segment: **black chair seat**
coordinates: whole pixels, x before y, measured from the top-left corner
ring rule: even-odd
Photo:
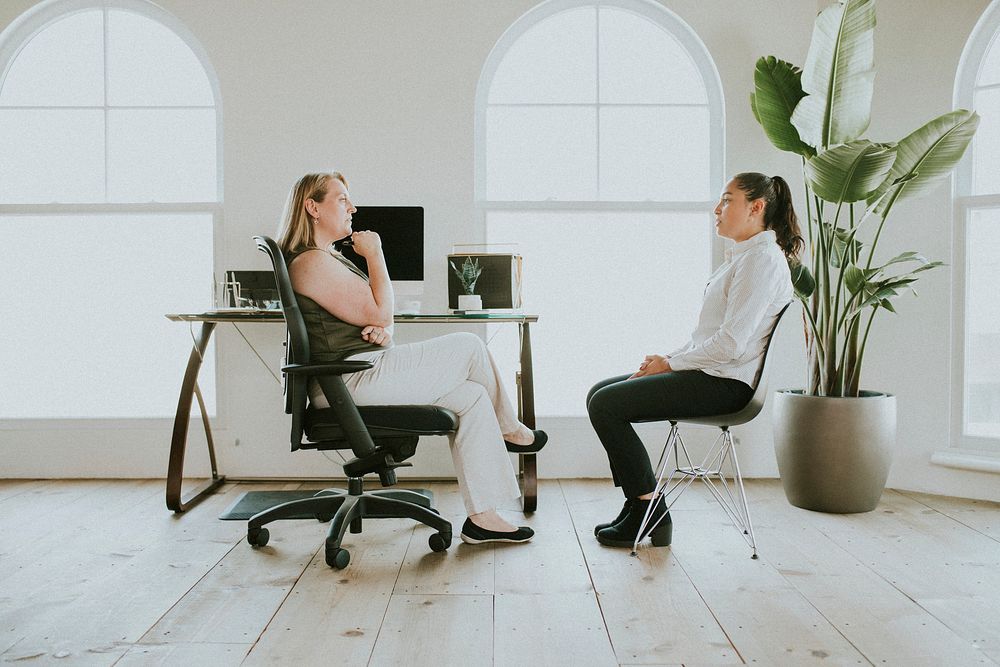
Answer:
[[[383,437],[391,437],[395,432],[402,436],[437,435],[444,435],[454,432],[458,426],[458,417],[450,410],[442,407],[425,405],[385,406],[356,406],[372,438]],[[316,441],[346,440],[332,408],[317,409],[309,408],[305,416],[305,431],[309,440]]]

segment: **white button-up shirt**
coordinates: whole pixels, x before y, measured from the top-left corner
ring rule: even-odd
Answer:
[[[793,291],[788,263],[776,241],[774,230],[766,230],[727,249],[725,261],[710,277],[704,293],[704,300],[697,327],[686,345],[668,355],[672,370],[699,370],[714,376],[735,379],[753,387],[762,355],[778,314],[792,299]]]

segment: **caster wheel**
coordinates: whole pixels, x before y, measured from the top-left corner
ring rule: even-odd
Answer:
[[[263,547],[269,542],[269,531],[265,528],[259,528],[257,529],[248,529],[247,542],[254,547]]]
[[[316,520],[322,523],[326,523],[332,520],[332,515],[320,514],[316,514]]]
[[[345,549],[335,548],[333,549],[327,549],[325,553],[326,563],[331,567],[338,569],[342,569],[346,568],[350,561],[350,553]]]
[[[450,534],[438,533],[434,533],[429,537],[428,542],[430,547],[433,552],[443,552],[451,545],[452,537]]]

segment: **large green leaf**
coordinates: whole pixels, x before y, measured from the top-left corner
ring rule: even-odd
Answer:
[[[891,145],[873,143],[867,140],[858,140],[823,152],[808,160],[805,165],[806,175],[815,194],[826,201],[834,203],[850,203],[867,199],[885,179],[895,159],[896,149]]]
[[[898,143],[895,161],[886,180],[869,198],[869,203],[873,202],[891,187],[898,187],[898,193],[882,199],[876,207],[876,213],[881,215],[895,200],[914,196],[925,192],[950,173],[964,154],[978,127],[979,117],[974,111],[959,109],[940,116],[912,133]]]
[[[826,238],[832,240],[832,250],[829,255],[830,267],[839,268],[844,264],[848,264],[860,253],[865,244],[859,240],[848,229],[840,228],[834,228],[831,223],[823,222],[822,227]]]
[[[869,126],[874,77],[874,38],[875,16],[874,0],[846,0],[827,7],[817,16],[802,78],[802,86],[807,96],[800,101],[793,114],[791,120],[803,141],[817,148],[824,148],[851,141],[859,137]]]
[[[771,56],[758,58],[754,74],[755,92],[751,94],[751,108],[755,117],[772,143],[781,150],[809,157],[815,154],[815,150],[800,139],[798,132],[791,122],[791,116],[799,101],[805,96],[801,84],[801,70],[796,66]]]
[[[800,262],[795,261],[789,265],[793,287],[796,297],[802,300],[808,299],[814,292],[816,285],[815,280],[806,266]]]

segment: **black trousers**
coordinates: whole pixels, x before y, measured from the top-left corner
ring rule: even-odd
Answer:
[[[631,423],[639,421],[680,419],[725,414],[742,409],[753,396],[753,388],[738,380],[716,377],[697,370],[684,370],[652,375],[629,380],[627,374],[598,382],[588,393],[587,408],[591,422],[607,453],[615,486],[621,487],[626,498],[633,498],[654,491],[656,482],[648,454]]]

